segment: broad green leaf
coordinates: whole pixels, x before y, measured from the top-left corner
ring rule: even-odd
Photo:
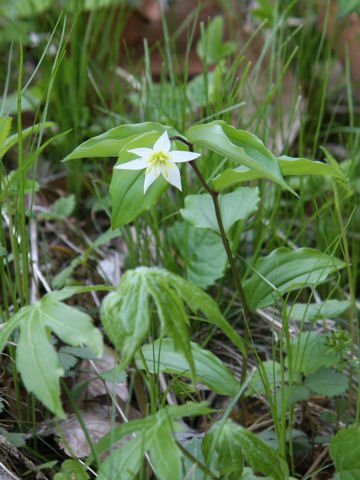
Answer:
[[[304,332],[296,338],[291,341],[291,362],[293,371],[302,373],[306,376],[317,371],[318,369],[337,365],[340,360],[341,356],[340,352],[336,349],[328,344],[326,336],[317,334],[313,332]],[[290,356],[288,355],[286,363],[289,368],[289,362]]]
[[[132,221],[143,212],[152,208],[157,202],[162,193],[168,188],[169,184],[161,175],[149,188],[144,195],[145,170],[136,171],[126,170],[119,170],[114,168],[110,188],[110,194],[112,201],[112,217],[111,221],[113,229]],[[136,155],[127,151],[127,150],[135,148],[145,147],[152,148],[160,133],[149,132],[138,136],[131,141],[127,141],[119,153],[119,159],[122,162],[117,162],[115,166],[134,159]]]
[[[148,333],[150,328],[150,315],[148,301],[149,294],[146,288],[141,271],[138,269],[128,271],[122,278],[115,292],[108,295],[104,300],[101,307],[101,320],[105,328],[107,334],[114,345],[121,353],[121,362],[119,368],[124,368],[131,360],[136,350]]]
[[[54,207],[54,214],[59,218],[63,218],[67,217],[71,215],[75,207],[76,202],[75,200],[75,196],[76,195],[72,194],[70,196],[64,197],[59,198],[54,204],[53,209]]]
[[[286,176],[291,175],[325,175],[334,177],[343,181],[346,181],[346,177],[340,168],[335,168],[332,166],[322,162],[309,160],[305,158],[293,158],[286,156],[282,156],[277,159],[281,169],[282,175]],[[217,190],[221,190],[230,186],[243,182],[266,177],[266,175],[245,166],[240,166],[233,169],[227,169],[212,180],[213,187]]]
[[[338,480],[351,480],[360,478],[355,474],[360,472],[360,431],[354,426],[348,429],[340,429],[337,433],[331,440],[330,445],[330,455],[336,467]]]
[[[212,452],[214,445],[217,450],[221,444],[222,438],[225,432],[227,445],[232,442],[242,447],[245,460],[256,472],[271,476],[275,480],[289,480],[289,473],[287,465],[285,461],[275,449],[265,443],[257,436],[251,432],[230,420],[226,420],[226,423],[218,422],[214,424],[206,435],[203,444],[203,449],[205,458]]]
[[[187,304],[194,313],[201,311],[205,314],[206,318],[202,320],[215,325],[219,327],[239,349],[246,358],[247,354],[247,351],[241,338],[230,324],[221,313],[217,304],[211,297],[198,287],[178,276],[169,272],[164,271],[171,283],[172,288],[174,288]]]
[[[254,135],[248,132],[236,129],[223,121],[214,121],[213,123],[192,126],[187,130],[186,135],[191,143],[207,148],[221,155],[230,159],[239,164],[242,164],[279,184],[286,189],[291,190],[283,178],[279,164],[275,156],[264,146],[263,142]]]
[[[257,208],[257,204],[259,200],[259,192],[258,188],[243,187],[233,192],[218,196],[221,215],[225,231],[228,232],[234,223],[239,220],[243,220],[249,217]],[[200,194],[196,195],[190,195],[185,198],[185,208],[180,210],[182,217],[191,224],[198,228],[207,228],[220,233],[214,205],[210,194]]]
[[[344,394],[348,387],[349,383],[349,379],[347,375],[330,368],[322,368],[307,376],[305,380],[304,385],[312,391],[319,395],[331,397],[338,395]]]
[[[330,273],[334,272],[344,267],[345,263],[340,259],[326,255],[317,250],[308,248],[302,248],[295,251],[288,248],[280,248],[275,250],[269,255],[258,260],[254,267],[254,272],[249,279],[244,282],[244,292],[248,302],[249,307],[251,311],[270,305],[283,294],[292,290],[307,286],[315,286],[325,281]]]
[[[205,350],[195,343],[191,342],[191,350],[197,376],[198,380],[206,385],[218,394],[233,396],[237,394],[239,390],[239,384],[231,371],[225,366],[221,360],[209,351]],[[141,348],[143,356],[146,362],[147,369],[152,373],[156,373],[160,371],[176,374],[191,378],[191,372],[189,363],[184,355],[175,351],[174,344],[171,339],[159,339],[151,344],[143,345]],[[135,354],[135,361],[138,369],[144,369],[145,367],[139,354]]]
[[[205,288],[211,285],[218,279],[222,277],[227,261],[226,253],[220,237],[215,232],[205,229],[197,229],[185,222],[176,222],[173,226],[168,229],[168,232],[171,242],[180,253],[184,264],[185,272],[187,280],[202,288]]]
[[[134,480],[139,469],[143,462],[144,450],[144,438],[139,435],[137,437],[130,439],[123,445],[121,447],[111,451],[110,455],[101,463],[97,476],[97,480],[109,480],[113,478],[117,480]]]
[[[162,480],[181,480],[181,453],[169,429],[168,425],[164,424],[157,430],[157,432],[153,439],[150,449],[150,457],[156,472],[156,477]]]
[[[222,58],[236,50],[236,43],[231,41],[223,42],[223,37],[224,19],[221,15],[215,17],[209,22],[196,46],[196,50],[199,57],[208,64],[218,63]]]
[[[99,358],[103,355],[103,343],[101,331],[92,325],[91,317],[83,312],[61,302],[53,301],[51,294],[46,294],[40,302],[40,307],[36,313],[40,316],[44,326],[50,327],[63,342],[73,346],[78,346],[83,343],[87,345],[94,354]]]
[[[237,480],[241,477],[243,470],[243,465],[244,461],[241,449],[241,444],[237,442],[232,434],[231,429],[227,428],[226,422],[217,441],[216,451],[218,452],[218,468],[222,477],[224,477],[228,480]]]
[[[63,373],[58,355],[49,341],[47,327],[54,331],[65,343],[75,346],[85,343],[99,358],[102,354],[103,348],[102,333],[92,325],[91,318],[83,312],[60,302],[57,298],[66,298],[75,292],[71,289],[65,292],[56,292],[47,294],[39,301],[32,305],[24,307],[11,318],[0,335],[2,349],[6,340],[14,328],[19,327],[20,331],[19,341],[16,353],[17,357],[17,367],[21,374],[25,387],[36,395],[38,399],[44,403],[47,408],[60,417],[65,417],[60,398],[59,378]]]
[[[28,318],[21,324],[20,334],[16,354],[17,368],[21,375],[24,385],[29,392],[33,392],[36,396],[47,408],[58,416],[63,418],[66,416],[62,406],[60,395],[59,378],[65,373],[60,365],[59,359],[54,348],[49,341],[46,330],[41,317],[35,309]]]
[[[157,132],[161,133],[165,130],[167,130],[170,136],[177,135],[177,132],[170,127],[166,127],[158,123],[150,122],[144,122],[146,123],[134,124],[129,124],[118,126],[107,131],[84,142],[73,150],[63,161],[81,158],[100,157],[118,157],[120,151],[130,140],[135,139],[144,133],[153,132]]]
[[[289,316],[294,319],[300,321],[306,320],[312,322],[317,320],[321,318],[336,318],[348,309],[350,305],[350,301],[346,300],[342,301],[336,300],[327,300],[321,303],[308,304],[304,303],[297,303],[293,305],[287,309]]]

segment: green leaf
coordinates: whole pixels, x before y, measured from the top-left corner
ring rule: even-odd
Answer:
[[[36,124],[22,131],[22,137],[23,139],[43,129],[48,128],[57,125],[53,122],[42,122],[44,123]],[[2,145],[0,145],[0,159],[4,156],[7,151],[18,142],[18,134],[16,133],[6,138],[6,139]]]
[[[28,392],[33,392],[36,396],[47,408],[61,418],[65,418],[65,413],[63,409],[60,396],[59,379],[64,373],[55,350],[49,341],[46,330],[41,317],[35,309],[32,313],[21,326],[19,339],[16,351],[17,368],[21,375],[24,384]]]
[[[339,20],[341,20],[352,12],[355,11],[359,16],[360,14],[360,0],[339,0],[339,8],[338,12]]]
[[[185,312],[183,301],[175,290],[171,289],[167,282],[158,278],[156,282],[152,282],[152,278],[147,277],[145,280],[148,291],[152,297],[156,306],[161,324],[161,330],[169,335],[173,341],[173,348],[177,351],[183,354],[187,361],[192,374],[193,383],[196,384],[196,370],[190,344],[190,338],[188,330],[188,325],[189,321]]]
[[[227,261],[226,253],[220,237],[212,231],[204,229],[197,229],[185,222],[177,222],[167,230],[171,242],[181,254],[184,265],[186,277],[189,281],[202,288],[205,288],[213,284],[218,279],[222,277]]]
[[[316,321],[317,319],[330,318],[336,318],[349,308],[351,302],[347,300],[342,301],[336,300],[327,300],[323,302],[311,304],[299,303],[294,304],[287,309],[289,316],[296,320],[301,321],[306,320],[312,322]]]
[[[65,161],[81,158],[100,157],[118,157],[120,151],[130,140],[135,139],[144,133],[153,132],[163,133],[164,130],[168,130],[169,136],[177,135],[176,131],[170,127],[166,127],[158,123],[150,122],[144,122],[146,123],[134,124],[129,124],[123,125],[113,128],[102,134],[89,139],[74,149],[68,156],[62,160]]]
[[[349,380],[348,376],[342,373],[330,368],[322,368],[307,376],[304,383],[305,386],[317,394],[324,396],[331,397],[345,393],[347,389],[349,384]]]
[[[188,320],[184,311],[183,300],[195,314],[200,309],[208,318],[203,320],[214,324],[221,328],[246,356],[246,350],[240,337],[221,314],[215,301],[203,291],[191,283],[163,269],[155,268],[140,267],[126,272],[119,284],[116,291],[105,298],[101,308],[101,318],[109,338],[121,353],[122,359],[119,368],[124,368],[131,360],[136,350],[150,331],[150,314],[148,300],[149,295],[153,298],[161,324],[161,335],[168,335],[173,339],[176,350],[183,353],[192,366],[191,352],[187,330]]]
[[[129,440],[123,445],[121,447],[111,451],[110,455],[101,463],[97,478],[99,480],[108,480],[115,477],[118,480],[134,480],[139,469],[143,461],[144,451],[144,439],[141,435]]]
[[[275,449],[265,443],[256,435],[230,420],[226,420],[225,424],[222,421],[215,423],[205,437],[203,444],[203,449],[205,458],[211,453],[214,445],[217,450],[222,441],[221,437],[225,434],[225,440],[228,445],[232,443],[241,446],[246,462],[257,472],[269,475],[275,480],[289,480],[289,471],[286,463]]]
[[[75,206],[75,194],[68,195],[70,196],[59,198],[54,204],[54,210],[55,216],[61,219],[70,216],[74,210]]]
[[[209,351],[205,350],[195,343],[191,342],[191,350],[193,359],[198,380],[206,385],[217,393],[224,395],[235,396],[239,390],[239,384],[231,371],[224,365],[222,361]],[[174,342],[170,339],[159,339],[154,342],[141,347],[142,353],[145,360],[147,369],[152,373],[156,373],[160,371],[176,374],[191,378],[191,372],[189,363],[184,355],[175,351]],[[139,354],[135,354],[135,361],[138,369],[144,369],[145,367]]]
[[[124,368],[131,360],[136,350],[148,333],[150,328],[150,315],[148,301],[149,294],[144,283],[143,277],[141,269],[127,271],[118,285],[116,292],[109,294],[102,303],[101,310],[101,319],[107,334],[114,345],[121,353],[121,360],[119,368]]]
[[[224,20],[222,16],[215,16],[208,24],[202,33],[201,37],[196,46],[196,52],[201,59],[208,64],[216,63],[226,56],[235,51],[237,43],[230,41],[222,43],[223,35]]]
[[[254,272],[251,277],[244,282],[244,292],[247,299],[250,310],[253,311],[257,308],[262,308],[271,304],[278,298],[286,292],[306,286],[315,286],[325,281],[330,273],[334,272],[344,267],[345,263],[341,260],[324,254],[317,250],[308,248],[302,248],[295,251],[283,247],[273,251],[269,256],[258,259],[254,267]]]
[[[337,365],[342,355],[333,347],[327,344],[327,340],[326,336],[320,335],[313,332],[304,332],[300,335],[291,341],[291,354],[292,370],[298,372],[308,375],[315,372],[321,368]],[[288,356],[285,363],[288,365],[290,356]]]
[[[62,463],[61,467],[61,471],[54,476],[54,480],[87,480],[90,478],[86,471],[85,467],[76,459],[72,459],[70,460],[66,460]]]
[[[257,208],[257,204],[259,200],[259,192],[258,188],[243,187],[233,192],[222,195],[219,195],[219,202],[220,210],[225,231],[228,232],[234,223],[239,220],[243,220],[249,217]],[[210,194],[200,194],[198,195],[190,195],[185,198],[185,208],[180,210],[182,217],[191,224],[198,228],[206,228],[211,229],[220,234],[214,205]]]
[[[192,126],[187,130],[186,135],[191,143],[207,148],[219,154],[260,173],[265,177],[279,184],[286,189],[291,190],[283,178],[279,164],[275,156],[264,146],[263,142],[254,135],[248,132],[236,129],[223,121],[214,121],[213,123]]]
[[[112,201],[112,217],[111,221],[113,229],[132,221],[139,215],[145,211],[150,209],[157,203],[159,198],[168,187],[169,183],[161,176],[151,185],[144,195],[145,170],[135,171],[114,169],[110,187],[110,194]],[[117,162],[115,166],[119,164],[132,160],[137,156],[133,153],[129,153],[127,150],[135,148],[145,147],[152,148],[160,133],[149,132],[138,136],[132,140],[125,143],[124,147],[120,150],[119,157],[122,162]]]
[[[282,370],[281,365],[277,362],[269,360],[267,361],[261,362],[261,370],[259,367],[251,379],[249,383],[249,387],[250,387],[246,393],[246,396],[265,394],[267,393],[264,385],[263,378],[265,378],[268,383],[271,390],[275,390],[282,382]]]
[[[194,403],[196,402],[189,402],[180,406],[176,405],[164,407],[155,414],[139,419],[130,421],[115,428],[103,437],[95,446],[96,451],[99,456],[121,439],[134,433],[139,432],[135,440],[140,440],[140,445],[132,440],[119,448],[113,451],[102,464],[100,469],[101,477],[98,478],[109,480],[106,476],[115,465],[119,472],[127,476],[126,472],[128,457],[131,456],[129,450],[134,450],[134,458],[131,470],[137,470],[136,465],[140,465],[143,456],[146,451],[151,449],[155,437],[159,430],[166,429],[170,433],[175,431],[184,430],[182,426],[172,420],[186,416],[201,415],[209,414],[214,411],[207,407],[208,402]],[[93,463],[94,459],[92,453],[87,460],[87,464]],[[114,477],[120,480],[134,477],[123,476]],[[131,441],[133,446],[128,448],[127,446]]]
[[[53,292],[46,295],[39,301],[32,305],[24,307],[9,321],[1,335],[2,347],[14,328],[19,327],[20,331],[18,346],[16,351],[17,367],[22,377],[24,384],[28,391],[33,392],[39,400],[43,402],[47,408],[60,417],[65,417],[60,398],[59,378],[63,373],[58,355],[49,341],[47,327],[51,329],[66,343],[75,346],[85,343],[99,358],[102,354],[103,345],[101,332],[92,325],[91,318],[86,314],[57,300],[66,293]]]
[[[194,313],[201,311],[205,314],[206,318],[202,320],[215,325],[219,327],[239,349],[246,358],[247,354],[247,351],[241,338],[227,320],[222,315],[216,302],[211,297],[198,287],[176,275],[169,272],[166,272],[172,287],[174,288],[187,304]]]
[[[360,468],[360,432],[355,425],[348,429],[340,429],[330,442],[330,455],[338,472],[336,478],[339,480],[356,480],[359,478]]]
[[[156,472],[156,477],[162,480],[181,480],[181,453],[174,439],[169,430],[168,425],[164,424],[157,430],[157,432],[153,439],[150,449],[150,457]]]
[[[309,160],[305,158],[292,158],[287,156],[283,156],[278,158],[279,165],[284,176],[291,175],[325,175],[330,176],[346,182],[346,178],[340,167],[339,169],[332,166],[322,162]],[[244,166],[240,166],[234,169],[227,169],[212,180],[212,185],[217,190],[221,190],[239,183],[266,177],[266,176],[257,171]]]
[[[1,116],[0,119],[0,150],[7,139],[11,129],[12,121],[12,117],[7,117]]]

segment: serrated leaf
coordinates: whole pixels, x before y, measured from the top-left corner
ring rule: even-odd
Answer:
[[[340,353],[333,347],[327,344],[327,340],[326,336],[320,335],[313,332],[305,332],[291,341],[291,350],[292,370],[308,375],[315,372],[321,368],[337,365],[341,357]],[[287,366],[290,357],[288,356],[286,360]]]
[[[301,303],[297,303],[293,305],[287,309],[289,316],[294,319],[300,321],[306,320],[312,322],[318,319],[327,318],[336,318],[350,307],[350,301],[346,300],[342,301],[336,300],[327,300],[320,303],[309,304]]]
[[[144,122],[146,123],[134,124],[128,124],[119,126],[111,129],[104,133],[89,139],[77,147],[68,155],[62,160],[65,161],[81,158],[104,157],[118,157],[120,151],[130,140],[135,139],[145,133],[150,132],[157,132],[161,133],[165,130],[168,130],[170,136],[175,135],[178,133],[170,127],[166,127],[158,123],[152,122]]]
[[[355,474],[360,472],[360,432],[356,426],[354,426],[347,429],[340,429],[337,433],[331,440],[330,445],[330,456],[334,462],[339,480],[359,479]]]
[[[282,156],[277,159],[281,169],[282,175],[286,176],[291,175],[315,175],[330,176],[346,182],[346,177],[340,168],[335,168],[332,166],[322,162],[314,161],[304,158],[294,158],[286,156]],[[219,190],[247,181],[263,178],[266,176],[257,171],[244,166],[242,166],[232,169],[227,169],[212,180],[212,184],[215,189]]]
[[[21,326],[19,339],[16,354],[17,368],[21,375],[24,384],[27,390],[34,393],[48,409],[61,418],[65,418],[65,414],[60,397],[59,378],[64,374],[64,370],[61,368],[58,356],[54,348],[50,343],[40,315],[34,309],[32,313]]]
[[[245,295],[247,299],[250,310],[254,311],[257,308],[262,308],[271,304],[283,294],[292,290],[307,286],[315,286],[325,281],[330,273],[337,271],[345,266],[345,262],[337,258],[326,255],[317,250],[308,248],[302,248],[295,251],[283,247],[273,251],[269,256],[260,258],[256,263],[254,267],[254,273],[243,284]]]
[[[263,142],[254,135],[248,132],[236,129],[223,121],[215,121],[208,124],[191,126],[187,131],[186,135],[191,143],[207,148],[219,154],[260,173],[265,177],[279,184],[284,188],[291,190],[283,178],[279,164],[275,156],[264,146]]]
[[[240,386],[233,374],[223,363],[222,361],[209,351],[203,349],[195,343],[191,342],[191,350],[193,359],[198,380],[206,385],[214,391],[222,395],[234,396],[238,393]],[[178,374],[186,377],[191,378],[191,371],[189,363],[184,355],[175,351],[174,344],[171,339],[160,339],[150,344],[144,345],[141,347],[143,358],[145,359],[147,369],[152,373],[156,373],[160,371]],[[144,369],[145,367],[139,354],[136,354],[135,360],[138,369]]]
[[[239,220],[243,220],[249,217],[257,208],[257,204],[259,200],[259,192],[258,188],[243,187],[233,192],[219,196],[219,203],[221,215],[225,231],[228,232],[234,223]],[[191,224],[198,228],[207,228],[213,230],[218,233],[220,233],[214,206],[211,196],[208,194],[200,194],[198,195],[190,195],[185,198],[185,208],[180,210],[182,217]]]
[[[305,386],[317,394],[324,396],[331,397],[345,393],[348,387],[349,383],[349,379],[347,375],[330,368],[322,368],[307,376],[304,382]]]
[[[195,228],[185,222],[177,222],[172,226],[168,230],[170,240],[180,253],[183,261],[187,280],[202,288],[205,288],[211,285],[218,279],[222,277],[227,261],[226,253],[220,237],[215,232],[208,230]]]
[[[226,423],[218,422],[214,424],[206,435],[203,444],[203,448],[205,459],[212,452],[214,447],[218,449],[218,442],[221,442],[221,437],[226,431],[226,437],[227,443],[233,442],[242,448],[246,462],[257,472],[269,475],[275,480],[289,480],[289,475],[288,468],[285,461],[275,449],[265,443],[256,435],[230,420],[226,420]]]

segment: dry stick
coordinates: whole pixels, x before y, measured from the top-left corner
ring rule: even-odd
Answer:
[[[226,253],[232,272],[235,283],[243,309],[245,322],[244,323],[244,330],[245,336],[244,340],[246,351],[248,354],[249,332],[249,322],[251,317],[251,313],[242,287],[241,281],[235,263],[234,257],[225,231],[222,219],[218,197],[219,193],[218,191],[211,189],[193,160],[190,164],[199,179],[200,182],[204,188],[211,196],[213,203],[221,237]],[[241,384],[245,381],[248,363],[248,355],[246,355],[243,360],[241,376]],[[179,140],[188,146],[190,151],[193,151],[193,144],[178,136],[173,136],[170,140]],[[243,403],[243,394],[240,398],[240,403]]]

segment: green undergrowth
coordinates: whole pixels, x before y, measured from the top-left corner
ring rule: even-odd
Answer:
[[[340,80],[334,81],[332,71],[337,60],[324,30],[317,22],[314,2],[259,1],[255,10],[246,11],[248,26],[239,32],[245,9],[221,1],[206,22],[199,22],[206,4],[199,2],[182,22],[176,20],[176,0],[163,8],[157,26],[160,40],[142,39],[136,50],[128,34],[134,16],[150,23],[142,2],[92,1],[57,2],[17,0],[0,6],[1,101],[0,106],[0,286],[1,346],[4,388],[0,392],[1,435],[19,454],[14,470],[21,478],[90,479],[228,479],[355,479],[360,475],[358,327],[359,293],[359,149],[356,96],[348,58]],[[101,394],[92,398],[96,414],[85,404],[90,386],[100,381]],[[81,431],[83,453],[71,441]],[[142,169],[126,168],[138,157],[143,163]],[[192,74],[195,53],[203,68]],[[105,368],[100,362],[107,354],[113,360]],[[154,54],[161,57],[160,73],[155,67]],[[126,393],[119,397],[118,386],[123,385]],[[77,421],[76,435],[68,425]],[[350,14],[341,3],[341,16]]]

